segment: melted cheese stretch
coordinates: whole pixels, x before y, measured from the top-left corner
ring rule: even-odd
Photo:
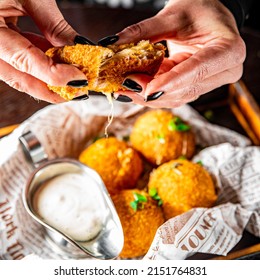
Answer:
[[[109,103],[111,106],[110,112],[108,116],[108,122],[105,128],[105,132],[104,132],[106,139],[109,135],[108,134],[108,129],[111,124],[112,124],[114,116],[114,106],[113,102],[112,95],[111,93],[107,93],[105,94],[107,98]]]

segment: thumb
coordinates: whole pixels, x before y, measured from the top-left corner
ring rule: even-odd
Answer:
[[[57,5],[55,1],[38,1],[30,0],[25,2],[25,8],[27,12],[37,25],[45,37],[52,45],[57,47],[59,46],[70,45],[74,44],[74,39],[77,33],[68,23],[64,18]]]
[[[115,44],[122,44],[134,42],[137,42],[141,40],[148,40],[148,39],[152,42],[156,42],[167,39],[171,37],[175,36],[178,25],[179,25],[174,14],[165,12],[167,11],[163,11],[163,10],[156,15],[150,18],[144,20],[140,22],[127,27],[117,34],[119,36],[119,40]]]

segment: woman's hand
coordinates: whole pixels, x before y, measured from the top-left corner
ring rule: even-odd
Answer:
[[[57,6],[54,0],[37,1],[33,0],[7,0],[5,1],[0,1],[0,80],[2,80],[12,87],[20,91],[25,92],[38,99],[44,100],[49,102],[56,103],[64,101],[61,97],[48,90],[46,84],[64,86],[71,81],[80,81],[86,79],[85,75],[75,67],[63,64],[56,64],[43,53],[51,46],[61,46],[67,44],[73,44],[74,39],[77,34],[64,19]],[[30,33],[24,33],[20,32],[16,25],[18,16],[30,15],[45,37]]]
[[[218,0],[170,0],[166,6],[155,16],[128,27],[119,33],[119,39],[116,43],[118,44],[145,39],[149,39],[153,42],[157,42],[166,39],[170,56],[164,60],[158,73],[154,78],[138,74],[129,76],[125,83],[129,89],[136,89],[138,92],[138,85],[142,87],[142,91],[138,93],[134,93],[129,91],[123,92],[118,92],[117,94],[125,95],[132,99],[135,103],[151,107],[176,107],[192,101],[196,99],[201,95],[225,84],[236,82],[242,75],[242,68],[246,53],[245,45],[239,34],[234,17],[228,9]]]

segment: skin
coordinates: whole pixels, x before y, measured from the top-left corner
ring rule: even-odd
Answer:
[[[157,42],[166,39],[169,52],[169,57],[165,58],[158,73],[154,78],[139,74],[132,75],[128,77],[141,85],[143,89],[141,93],[134,93],[129,91],[116,93],[129,96],[134,103],[155,108],[159,108],[163,107],[168,108],[177,107],[189,102],[196,100],[199,96],[208,92],[225,84],[236,82],[242,76],[243,64],[246,54],[246,50],[244,42],[239,34],[235,20],[230,11],[218,0],[170,0],[166,6],[155,16],[130,26],[118,33],[120,39],[115,44],[129,43],[131,41],[139,41],[143,39],[150,39],[151,42]],[[147,96],[159,91],[164,91],[164,94],[159,98],[155,100],[147,102],[144,101]]]
[[[10,86],[22,92],[26,92],[33,97],[53,103],[63,102],[63,99],[49,90],[46,84],[64,86],[70,81],[75,80],[85,80],[85,75],[75,67],[63,64],[56,64],[43,53],[50,47],[55,46],[72,45],[77,32],[65,21],[54,0],[37,1],[33,0],[0,0],[0,80],[2,80]],[[17,26],[17,21],[18,17],[27,15],[30,16],[41,31],[44,37],[35,34],[20,32]]]

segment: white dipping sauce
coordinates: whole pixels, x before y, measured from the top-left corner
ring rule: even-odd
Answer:
[[[34,197],[34,208],[46,223],[77,241],[86,241],[92,239],[101,231],[106,213],[106,209],[103,197],[96,182],[90,177],[83,174],[85,173],[69,173],[65,174],[62,174],[49,180],[41,185]]]

